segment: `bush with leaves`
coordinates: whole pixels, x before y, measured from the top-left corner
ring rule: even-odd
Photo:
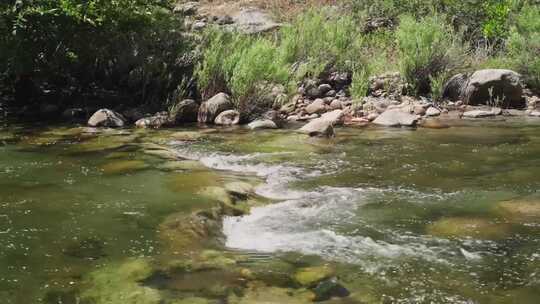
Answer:
[[[517,71],[521,73],[530,87],[540,92],[540,7],[536,6],[526,6],[517,17],[515,26],[512,28],[508,42],[508,54]]]
[[[399,55],[401,73],[405,79],[412,87],[414,93],[420,95],[430,93],[432,80],[443,74],[448,74],[463,64],[464,58],[464,50],[460,33],[455,31],[445,23],[443,17],[437,15],[417,20],[410,16],[403,16],[400,20],[400,24],[396,33]]]
[[[2,6],[0,30],[3,38],[1,46],[2,60],[8,63],[1,70],[15,78],[25,77],[40,85],[58,88],[59,91],[75,87],[84,94],[97,89],[113,90],[126,95],[137,102],[164,101],[167,94],[177,86],[178,82],[190,69],[190,62],[181,55],[189,53],[191,47],[188,40],[182,35],[182,20],[172,13],[170,3],[165,0],[140,0],[136,1],[124,0],[31,0],[27,1],[12,1]]]

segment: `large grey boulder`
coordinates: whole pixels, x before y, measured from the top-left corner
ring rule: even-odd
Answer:
[[[125,118],[120,114],[111,110],[107,109],[100,109],[93,114],[88,121],[88,125],[91,127],[112,127],[110,128],[119,127],[123,127],[125,124]]]
[[[198,111],[198,122],[203,123],[213,123],[218,115],[222,112],[233,109],[233,105],[228,94],[223,93],[219,93],[207,101],[206,101],[201,104]]]
[[[240,120],[240,114],[238,111],[234,110],[227,110],[222,112],[216,117],[216,118],[214,122],[216,125],[235,125],[239,124]]]
[[[510,70],[502,69],[486,69],[479,70],[470,75],[460,74],[453,76],[445,85],[443,92],[443,96],[452,100],[461,100],[469,105],[492,104],[498,104],[505,107],[512,107],[516,108],[524,106],[523,91],[520,74]]]
[[[384,112],[377,117],[373,122],[378,125],[390,127],[411,126],[415,126],[418,121],[417,115],[410,114],[405,112],[398,108],[393,108],[395,109],[390,109]]]
[[[330,137],[334,136],[334,131],[333,127],[332,122],[326,119],[318,118],[311,121],[307,124],[302,127],[299,131],[300,133],[307,134],[310,136]]]

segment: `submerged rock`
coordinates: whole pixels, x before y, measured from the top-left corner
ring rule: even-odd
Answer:
[[[527,222],[531,221],[535,222],[540,220],[540,200],[515,200],[511,201],[507,201],[501,202],[496,205],[496,212],[505,218],[512,221]]]
[[[299,269],[294,276],[295,281],[300,285],[306,287],[313,287],[323,280],[331,278],[335,273],[334,269],[326,265],[324,266],[310,267]]]
[[[192,255],[203,250],[205,245],[214,242],[222,236],[221,231],[221,225],[218,216],[211,212],[201,212],[203,211],[190,214],[178,213],[169,216],[158,226],[158,235],[165,253],[184,256],[188,255]]]
[[[144,161],[136,160],[117,160],[119,161],[114,161],[107,164],[101,166],[101,171],[106,174],[121,174],[133,172],[145,169],[148,167]]]
[[[450,237],[461,238],[468,237],[478,239],[502,239],[509,236],[511,231],[508,225],[496,223],[488,219],[467,217],[451,217],[440,219],[428,225],[427,230],[429,234],[441,237]]]
[[[228,303],[233,304],[306,304],[311,303],[315,296],[312,292],[305,290],[296,290],[284,288],[266,286],[265,284],[258,282],[252,282],[242,296],[240,297],[233,295],[228,298]]]
[[[104,304],[128,303],[139,304],[158,304],[162,303],[162,298],[158,290],[148,287],[142,286],[139,282],[149,277],[153,271],[147,260],[143,259],[131,259],[124,263],[107,265],[92,272],[84,279],[83,284],[84,288],[80,295],[81,303]]]
[[[119,127],[123,127],[125,124],[125,118],[120,114],[111,110],[107,109],[100,109],[92,115],[88,121],[88,125],[92,127],[112,127],[110,128]]]

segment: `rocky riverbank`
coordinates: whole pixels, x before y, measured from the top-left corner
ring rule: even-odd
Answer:
[[[509,70],[479,70],[469,75],[461,74],[452,77],[443,87],[443,101],[434,101],[426,97],[413,97],[405,94],[407,85],[397,72],[370,78],[369,96],[357,101],[348,95],[352,75],[345,73],[333,72],[319,80],[307,80],[300,84],[296,94],[291,97],[287,96],[283,87],[275,86],[266,97],[267,101],[266,105],[256,105],[248,112],[240,112],[228,94],[220,93],[209,99],[200,103],[189,99],[178,102],[173,111],[145,114],[139,109],[132,109],[122,112],[105,109],[97,110],[88,121],[88,125],[94,127],[126,127],[131,125],[141,128],[161,128],[177,126],[188,123],[197,123],[205,125],[231,126],[244,124],[250,129],[272,129],[286,127],[313,136],[335,136],[334,126],[363,127],[371,124],[386,127],[412,127],[443,128],[451,126],[451,121],[458,119],[490,119],[510,116],[540,118],[540,98],[524,88],[519,74]],[[66,115],[83,111],[71,108]]]

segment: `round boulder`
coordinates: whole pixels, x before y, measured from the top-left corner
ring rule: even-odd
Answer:
[[[238,111],[234,110],[228,110],[221,112],[215,119],[214,123],[217,125],[235,125],[239,124],[240,120],[240,114]]]
[[[92,115],[88,121],[88,125],[91,127],[123,127],[125,124],[125,118],[120,114],[108,109],[100,109]]]
[[[203,123],[213,123],[218,115],[222,112],[233,109],[233,105],[228,94],[223,93],[219,93],[210,99],[202,103],[198,111],[198,122]]]

